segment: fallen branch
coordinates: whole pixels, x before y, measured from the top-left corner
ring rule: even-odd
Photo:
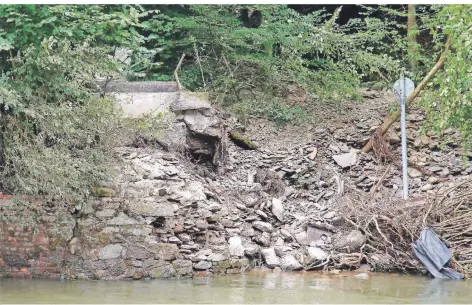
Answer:
[[[389,171],[390,171],[391,165],[389,165],[383,174],[380,178],[376,185],[371,189],[371,193],[375,193],[382,183]]]
[[[179,90],[183,90],[181,89],[183,88],[180,82],[179,75],[178,77],[178,72],[180,69],[183,61],[185,57],[185,54],[183,54],[174,72],[174,76],[178,85]]]
[[[443,66],[446,59],[447,52],[450,50],[452,42],[452,38],[453,37],[449,36],[445,44],[445,48],[438,61],[429,72],[418,85],[412,93],[407,97],[406,102],[406,106],[409,107],[410,105],[419,94],[421,91],[427,84]],[[393,114],[386,118],[381,128],[381,135],[385,134],[393,123],[397,121],[401,113],[399,109]],[[365,153],[369,152],[372,148],[373,143],[371,138],[368,143],[363,147],[362,151]]]
[[[199,66],[201,74],[203,84],[206,89],[206,85],[207,86],[205,81],[204,74],[200,59],[198,52],[198,49],[196,44],[194,41],[194,49],[197,60],[197,62]]]

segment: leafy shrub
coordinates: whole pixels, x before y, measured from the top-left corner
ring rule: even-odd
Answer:
[[[428,115],[427,128],[435,130],[439,135],[444,129],[455,128],[460,132],[463,145],[470,147],[472,143],[472,93],[470,89],[472,85],[472,76],[470,63],[472,59],[472,37],[471,33],[472,25],[472,5],[439,5],[434,7],[437,13],[428,17],[424,24],[423,28],[428,30],[432,33],[436,47],[435,55],[442,51],[447,36],[451,36],[452,40],[451,51],[448,52],[444,66],[428,86],[421,100],[421,104],[425,109]],[[437,59],[437,55],[432,58]]]
[[[40,195],[62,206],[71,207],[86,202],[93,187],[102,181],[112,179],[114,175],[114,148],[140,132],[156,132],[164,120],[153,117],[136,120],[124,118],[110,95],[100,97],[95,80],[105,78],[118,78],[130,72],[113,54],[118,47],[132,47],[134,56],[140,55],[143,37],[133,30],[142,16],[138,7],[130,6],[111,7],[99,6],[19,6],[0,6],[1,21],[3,28],[0,35],[3,74],[0,79],[0,92],[1,164],[0,179],[3,192],[36,196]],[[30,200],[15,200],[13,204],[3,208],[2,219],[31,223],[37,208]]]

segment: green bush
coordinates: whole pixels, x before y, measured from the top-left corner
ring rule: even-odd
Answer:
[[[142,36],[133,33],[134,26],[138,26],[140,14],[133,6],[108,7],[102,6],[50,6],[36,5],[30,6],[0,6],[1,22],[4,28],[0,32],[1,65],[3,72],[0,78],[0,106],[1,164],[0,179],[3,192],[36,196],[40,195],[64,207],[73,207],[86,202],[94,186],[101,181],[114,178],[114,148],[123,144],[138,133],[157,131],[164,119],[152,117],[136,120],[124,118],[111,97],[98,95],[95,80],[105,78],[109,79],[121,77],[130,71],[113,55],[117,47],[134,47],[139,52]],[[26,200],[16,200],[8,207],[3,207],[2,219],[31,222],[37,210],[35,204]]]

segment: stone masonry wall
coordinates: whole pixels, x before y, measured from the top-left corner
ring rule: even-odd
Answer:
[[[100,188],[99,193],[104,197],[81,210],[77,233],[70,243],[70,253],[83,259],[70,275],[88,278],[113,279],[130,278],[139,279],[144,277],[161,278],[243,272],[249,265],[249,261],[244,258],[244,252],[234,256],[229,252],[226,241],[215,227],[216,218],[222,207],[212,197],[212,193],[200,182],[184,171],[183,166],[170,154],[155,150],[147,151],[143,149],[124,148],[119,151],[125,164],[116,183]]]
[[[181,155],[158,149],[120,148],[117,153],[123,162],[118,169],[121,174],[112,182],[108,182],[95,189],[95,199],[70,211],[42,203],[42,209],[37,232],[17,226],[0,225],[0,276],[12,276],[33,277],[38,276],[95,279],[157,278],[234,273],[242,272],[249,267],[249,260],[245,257],[241,239],[235,238],[231,241],[232,248],[228,245],[223,226],[217,222],[221,215],[229,213],[217,202],[217,197],[209,189],[204,179],[189,172],[185,165],[176,158]],[[216,166],[223,153],[219,144],[222,138],[220,121],[215,112],[204,98],[183,92],[178,93],[172,84],[156,83],[110,85],[107,91],[129,94],[134,98],[144,94],[178,94],[176,99],[172,98],[161,106],[162,98],[150,97],[148,109],[157,105],[175,113],[177,121],[157,140],[168,151],[187,151],[212,160],[212,166]],[[130,116],[142,107],[134,103],[123,110]],[[1,198],[8,205],[8,198]],[[166,91],[159,85],[166,85]]]
[[[250,261],[244,255],[242,244],[235,250],[229,246],[217,221],[225,210],[215,199],[214,194],[199,181],[190,175],[173,155],[157,150],[123,148],[118,151],[124,163],[115,182],[106,183],[94,191],[100,197],[77,209],[74,213],[64,210],[51,213],[44,212],[36,233],[31,230],[7,225],[0,226],[0,275],[16,277],[58,277],[88,279],[129,279],[204,276],[244,272],[250,265]]]

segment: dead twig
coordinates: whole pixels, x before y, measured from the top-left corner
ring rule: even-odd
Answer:
[[[328,264],[331,258],[331,257],[329,254],[325,261],[319,264],[315,265],[311,264],[310,266],[306,267],[306,270],[310,270],[318,268],[324,266]]]
[[[372,188],[370,192],[373,193],[375,193],[382,183],[390,170],[391,166],[392,165],[389,165],[383,174],[380,178],[376,185]]]

